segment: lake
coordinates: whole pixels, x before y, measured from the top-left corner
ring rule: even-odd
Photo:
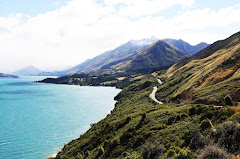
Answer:
[[[21,77],[17,79],[0,78],[0,158],[17,159],[33,159],[46,158],[58,152],[62,147],[73,139],[78,138],[83,133],[90,128],[90,124],[95,123],[104,118],[114,107],[115,101],[112,99],[121,91],[112,87],[94,87],[48,84],[36,83],[32,82],[46,78],[44,77]]]

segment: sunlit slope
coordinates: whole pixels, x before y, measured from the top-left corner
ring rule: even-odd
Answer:
[[[164,99],[175,102],[191,103],[189,102],[205,103],[222,104],[225,96],[230,95],[234,101],[239,101],[240,95],[240,32],[224,40],[216,42],[207,48],[193,56],[183,61],[176,64],[169,68],[164,76],[166,81],[164,85],[160,87],[157,96]]]

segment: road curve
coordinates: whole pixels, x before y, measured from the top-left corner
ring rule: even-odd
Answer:
[[[157,87],[155,87],[157,86],[153,87],[153,90],[151,94],[150,93],[150,98],[159,104],[163,104],[163,102],[161,102],[158,100],[157,100],[155,95],[157,91]],[[164,83],[159,79],[157,79],[158,83],[161,85]]]
[[[156,80],[158,81],[161,86],[163,83],[160,79],[159,79]]]
[[[157,89],[157,87],[153,87],[153,90],[151,94],[150,93],[150,98],[159,104],[163,104],[163,102],[158,101],[155,96]]]

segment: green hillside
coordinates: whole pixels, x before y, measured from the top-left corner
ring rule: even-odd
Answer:
[[[152,101],[149,97],[153,86],[159,85],[156,81],[154,77],[149,77],[131,85],[118,94],[116,98],[117,102],[113,111],[106,118],[95,124],[96,123],[91,124],[91,128],[77,139],[72,141],[63,148],[58,154],[56,158],[58,159],[65,158],[84,158],[88,159],[103,158],[135,158],[131,155],[137,154],[138,158],[156,158],[160,157],[165,158],[172,157],[177,158],[180,156],[184,158],[194,158],[199,155],[196,151],[202,149],[207,145],[210,144],[210,140],[208,141],[209,134],[217,128],[222,128],[219,125],[229,119],[236,111],[229,109],[222,109],[218,107],[192,104],[166,104],[160,105]]]
[[[230,37],[225,40],[219,41],[213,44],[207,48],[193,56],[174,65],[167,70],[166,74],[162,76],[166,81],[159,89],[157,96],[161,99],[163,98],[168,101],[180,103],[191,103],[220,104],[224,104],[224,97],[228,95],[232,97],[235,102],[239,102],[240,98],[240,43],[240,32]]]
[[[69,143],[57,154],[56,159],[86,159],[105,158],[116,159],[114,158],[141,159],[174,158],[177,159],[200,158],[204,159],[213,158],[236,158],[240,153],[240,105],[239,101],[240,81],[240,32],[224,40],[218,41],[199,53],[172,66],[167,71],[156,71],[150,74],[146,74],[126,87],[114,98],[117,102],[113,111],[102,120],[100,122],[91,124],[91,128],[79,138],[74,140]],[[153,87],[158,87],[156,98],[165,104],[159,104],[153,101],[150,97]],[[156,80],[160,78],[163,83],[162,85]]]

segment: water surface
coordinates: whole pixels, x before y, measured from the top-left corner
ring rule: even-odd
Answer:
[[[0,78],[0,158],[17,159],[33,159],[46,158],[55,153],[67,143],[73,139],[77,138],[89,128],[91,123],[95,123],[103,118],[113,109],[115,101],[113,99],[120,90],[110,87],[85,87],[65,85],[45,84],[34,83],[31,81],[35,81],[45,78],[43,77],[22,77],[18,79],[6,79]]]

